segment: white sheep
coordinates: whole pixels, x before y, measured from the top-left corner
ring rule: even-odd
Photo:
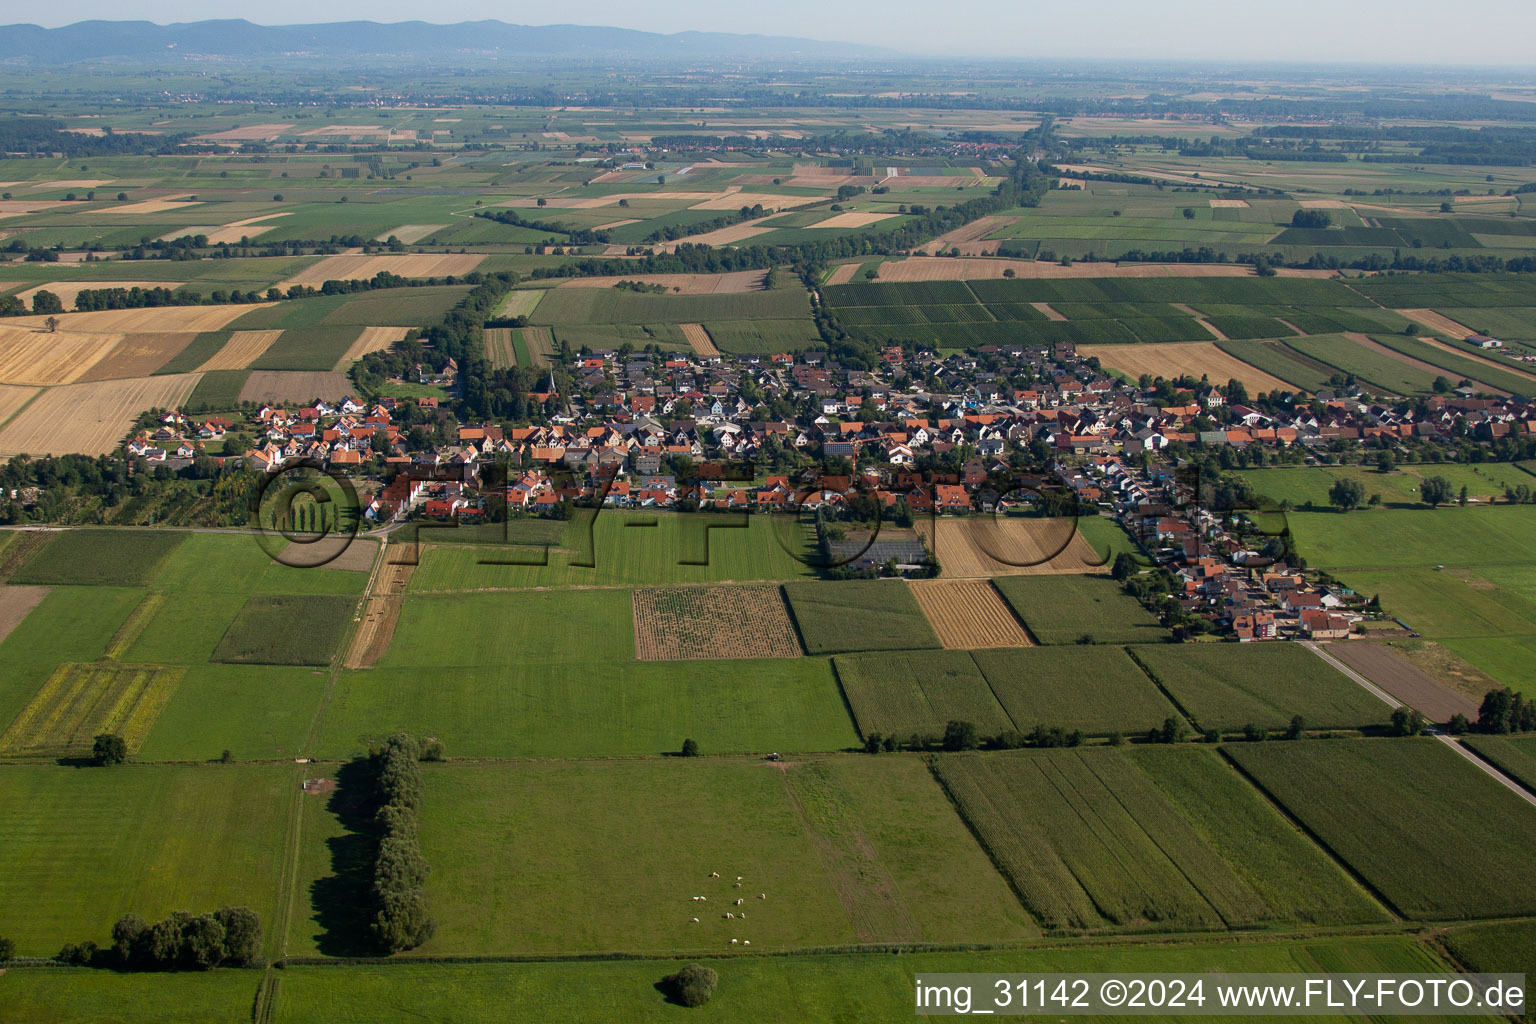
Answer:
[[[737,881],[739,882],[737,882],[733,884],[733,888],[741,888],[742,886],[741,882]]]
[[[735,881],[739,882],[743,880],[743,876],[737,876]]]
[[[716,878],[720,877],[718,872],[711,872],[709,877]]]
[[[759,899],[764,900],[766,899],[766,894],[764,893],[760,893],[759,895]]]
[[[750,940],[743,940],[743,944],[746,945],[750,945]]]
[[[730,941],[731,944],[738,944],[739,940],[736,938],[732,938]]]
[[[700,923],[700,919],[696,917],[695,917],[691,919],[692,924],[693,923]]]
[[[735,902],[735,905],[740,906],[744,903],[743,899],[738,898]]]
[[[735,919],[735,914],[729,912],[724,915],[726,919]]]

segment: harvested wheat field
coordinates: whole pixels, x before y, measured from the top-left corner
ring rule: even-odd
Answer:
[[[880,280],[884,282],[947,280],[1001,279],[1009,268],[1020,278],[1090,278],[1245,277],[1256,276],[1251,267],[1225,264],[1119,264],[1078,262],[1068,266],[1047,262],[1023,260],[913,256],[903,260],[881,263]],[[1335,271],[1276,268],[1277,276],[1332,277]]]
[[[47,586],[17,586],[0,586],[0,641],[4,640],[48,594],[52,588]]]
[[[41,390],[40,388],[8,385],[0,385],[0,424],[5,423]]]
[[[30,306],[37,292],[45,290],[57,296],[66,309],[73,309],[78,293],[87,290],[146,288],[165,288],[174,290],[183,286],[183,282],[167,281],[54,281],[44,284],[28,288],[15,296]]]
[[[346,369],[351,364],[369,353],[388,349],[392,344],[403,339],[411,332],[412,328],[404,327],[368,327],[363,329],[360,335],[349,347],[339,360],[335,367],[338,371]]]
[[[1250,204],[1246,200],[1236,199],[1217,199],[1213,198],[1209,200],[1209,206],[1214,209],[1227,208],[1250,208]]]
[[[788,210],[825,201],[829,195],[803,196],[735,191],[736,186],[731,186],[725,193],[719,194],[708,200],[692,205],[689,209],[700,210],[733,211],[741,208],[759,205],[770,210]]]
[[[188,346],[198,335],[194,332],[155,332],[126,334],[118,345],[78,377],[79,381],[97,381],[147,376],[153,373]]]
[[[947,251],[958,244],[979,242],[994,231],[1014,223],[1021,218],[1014,216],[1002,216],[990,215],[979,219],[938,237],[925,245],[923,249],[930,252]]]
[[[808,228],[857,228],[866,226],[900,215],[894,213],[855,211],[850,211],[838,214],[830,218],[808,226]]]
[[[383,271],[403,277],[436,277],[459,276],[474,270],[484,259],[484,255],[462,254],[427,254],[364,255],[360,254],[327,256],[294,276],[279,283],[277,287],[284,290],[294,285],[318,287],[328,280],[370,279]]]
[[[594,209],[609,206],[617,206],[620,200],[654,200],[678,203],[691,203],[708,201],[722,196],[721,192],[685,191],[659,191],[618,193],[595,197],[569,197],[551,196],[543,197],[545,207],[555,209]],[[538,207],[539,197],[527,196],[515,198],[495,205],[502,207],[515,208]],[[735,207],[728,208],[737,208],[741,205],[738,201]]]
[[[276,138],[294,126],[292,123],[250,125],[197,136],[195,141],[206,141],[235,144],[250,141],[269,141]]]
[[[1431,309],[1399,309],[1394,311],[1399,315],[1424,325],[1433,331],[1458,339],[1465,339],[1478,332]]]
[[[706,356],[717,356],[721,353],[703,325],[694,323],[679,325],[682,332],[695,354]]]
[[[0,431],[0,455],[110,454],[118,448],[140,413],[151,408],[174,408],[182,404],[202,377],[199,372],[107,381],[69,384],[49,389],[39,396]]]
[[[39,200],[0,200],[0,218],[19,216],[56,209],[67,204],[61,201],[37,199]]]
[[[1232,378],[1241,381],[1250,393],[1290,389],[1290,385],[1223,351],[1213,342],[1189,342],[1083,346],[1082,351],[1099,357],[1102,364],[1136,377],[1144,373],[1157,377],[1171,378],[1187,374],[1198,379],[1205,375],[1213,384],[1223,385]]]
[[[1045,316],[1047,320],[1055,322],[1066,322],[1068,318],[1045,302],[1033,302],[1029,304]]]
[[[1076,528],[1074,519],[1024,519],[979,517],[963,519],[920,520],[915,527],[924,542],[940,563],[942,580],[1017,575],[1054,575],[1096,572],[1102,568],[1098,554]]]
[[[631,218],[608,222],[597,226],[592,230],[599,231],[610,230],[616,228],[640,222],[639,219]]]
[[[264,222],[291,215],[285,211],[246,219],[219,225],[193,226],[178,229],[161,236],[159,240],[168,241],[190,235],[205,235],[209,244],[235,244],[247,237],[254,238],[278,225]]]
[[[12,318],[0,324],[0,383],[47,386],[68,383],[77,379],[123,340],[123,335],[116,333],[84,333],[62,330],[51,333],[39,328],[14,326],[16,320],[27,318]]]
[[[256,309],[264,308],[271,303],[169,306],[59,314],[56,318],[58,330],[89,333],[184,332],[203,332],[220,330],[232,321]],[[29,315],[5,319],[5,324],[45,329],[47,316]]]
[[[397,238],[400,242],[408,244],[416,242],[431,235],[435,232],[451,226],[447,224],[406,224],[375,237],[379,241],[386,241],[391,237]]]
[[[486,328],[482,333],[487,356],[494,369],[508,369],[517,366],[514,344],[513,346],[513,328]]]
[[[944,648],[966,650],[1034,646],[1031,638],[992,584],[984,580],[909,580],[909,587]]]
[[[240,402],[275,403],[309,402],[319,399],[334,401],[346,396],[353,391],[352,382],[346,373],[331,371],[278,371],[259,370],[251,372],[241,389],[238,398]]]
[[[731,245],[775,230],[777,225],[765,224],[766,218],[747,222],[655,246],[658,251],[670,253],[679,245],[686,244],[718,246]]]
[[[836,267],[826,281],[826,285],[833,285],[850,283],[862,264],[855,262],[840,265]]]
[[[243,369],[265,353],[282,334],[282,330],[235,331],[223,347],[197,369],[200,371]]]
[[[179,193],[136,202],[106,207],[93,211],[97,214],[126,215],[152,214],[204,205],[203,203],[189,199],[194,193]]]
[[[665,287],[670,292],[676,290],[676,294],[734,294],[761,290],[766,270],[747,270],[721,274],[651,274],[647,275],[587,277],[571,279],[560,284],[559,288],[610,288],[625,280]]]
[[[732,658],[799,658],[801,649],[780,589],[775,586],[723,586],[637,588],[633,593],[636,659],[646,661],[720,659],[724,654]]]

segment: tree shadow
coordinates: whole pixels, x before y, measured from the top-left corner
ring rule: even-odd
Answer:
[[[375,805],[372,774],[365,761],[351,761],[336,771],[337,788],[330,794],[326,807],[346,831],[325,841],[331,857],[331,874],[310,884],[312,920],[320,927],[316,949],[325,956],[370,956],[378,953],[368,928],[374,910],[371,889],[379,839],[374,823]]]

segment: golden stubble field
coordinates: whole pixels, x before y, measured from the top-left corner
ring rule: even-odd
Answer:
[[[328,256],[278,284],[277,288],[284,289],[296,285],[319,287],[329,280],[368,280],[382,272],[413,278],[461,276],[475,269],[486,257],[473,254],[421,254],[362,255],[358,254]]]
[[[907,584],[944,648],[964,650],[1034,646],[1031,638],[989,580],[911,580]]]
[[[1100,557],[1070,519],[1023,519],[980,516],[961,519],[920,519],[914,527],[941,565],[940,579],[968,579],[1014,575],[1058,575],[1096,572],[1101,570]]]
[[[1098,356],[1102,364],[1135,377],[1145,374],[1167,378],[1188,375],[1197,378],[1206,377],[1214,385],[1223,385],[1233,379],[1240,380],[1250,392],[1281,390],[1290,390],[1291,386],[1271,375],[1223,351],[1213,342],[1174,342],[1138,344],[1081,346],[1080,352]]]
[[[138,414],[149,408],[173,408],[182,405],[201,378],[200,372],[70,384],[47,389],[0,430],[0,457],[24,453],[35,455],[57,455],[69,453],[99,455],[112,453],[127,434]]]

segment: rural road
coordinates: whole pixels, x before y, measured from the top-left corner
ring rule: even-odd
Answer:
[[[1367,679],[1325,651],[1315,641],[1308,640],[1299,642],[1334,668],[1371,693],[1392,708],[1403,706],[1401,702],[1372,683]]]
[[[1463,757],[1530,804],[1536,807],[1536,796],[1519,783],[1512,779],[1465,747],[1453,737],[1436,732],[1435,737],[1450,747]]]
[[[1531,805],[1536,807],[1536,795],[1464,746],[1457,739],[1444,733],[1439,726],[1431,726],[1429,733],[1495,780]],[[1302,645],[1393,708],[1404,706],[1384,691],[1325,651],[1314,641],[1301,641]]]

